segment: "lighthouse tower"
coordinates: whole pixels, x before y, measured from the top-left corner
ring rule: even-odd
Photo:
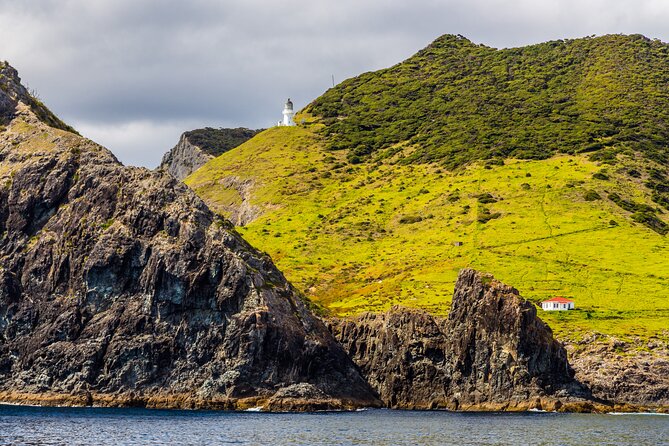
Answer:
[[[281,124],[281,125],[286,126],[294,126],[295,124],[293,117],[294,117],[293,104],[290,99],[291,98],[288,98],[283,111],[283,120]]]

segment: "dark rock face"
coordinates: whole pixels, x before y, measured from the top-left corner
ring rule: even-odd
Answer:
[[[1,111],[11,117],[0,137],[0,400],[112,405],[145,405],[153,407],[192,407],[239,408],[254,406],[277,409],[339,408],[379,403],[351,360],[267,256],[255,250],[235,233],[230,223],[214,215],[186,186],[165,173],[122,166],[107,150],[72,133],[46,126],[25,103],[0,94]]]
[[[185,134],[182,134],[177,145],[164,155],[159,169],[163,169],[177,179],[183,180],[200,167],[205,164],[214,157],[193,144],[188,140]]]
[[[368,314],[354,320],[332,321],[330,328],[361,369],[363,374],[388,406],[402,408],[505,409],[539,407],[556,409],[556,397],[587,396],[587,392],[573,380],[574,373],[568,364],[566,351],[554,338],[549,327],[537,318],[535,306],[522,299],[516,290],[474,270],[462,270],[458,278],[448,319],[434,317],[422,311],[396,308],[385,314]]]
[[[183,133],[177,145],[165,154],[159,168],[165,170],[179,180],[183,180],[193,172],[210,160],[240,145],[255,135],[259,131],[242,128],[229,129],[225,128],[218,129],[208,128],[198,129]]]
[[[368,313],[355,319],[334,319],[330,321],[330,329],[360,368],[364,376],[388,407],[397,408],[434,408],[446,405],[450,380],[450,364],[447,357],[448,351],[444,320],[435,318],[423,311],[396,307],[387,313],[381,314]]]
[[[576,372],[576,378],[590,388],[594,396],[621,404],[628,404],[651,408],[656,407],[669,408],[669,343],[665,340],[657,339],[644,342],[639,340],[626,342],[615,338],[604,336],[593,336],[567,345],[571,362]]]
[[[574,373],[567,361],[566,349],[553,338],[552,330],[537,317],[536,308],[533,304],[521,298],[517,290],[494,279],[471,270],[463,270],[459,275],[447,324],[447,331],[451,339],[451,349],[454,368],[453,381],[459,388],[476,389],[478,394],[475,399],[489,400],[503,396],[507,398],[523,397],[529,395],[524,387],[536,386],[550,393],[558,386],[572,381]]]

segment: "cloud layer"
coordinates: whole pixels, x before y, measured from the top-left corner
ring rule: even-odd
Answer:
[[[191,0],[187,2],[159,0],[0,0],[0,59],[6,59],[18,69],[23,78],[59,116],[86,135],[108,147],[125,163],[154,167],[183,131],[207,125],[216,127],[243,126],[254,128],[270,126],[279,119],[284,99],[290,95],[299,109],[330,87],[332,74],[337,82],[360,73],[396,64],[444,33],[462,34],[474,41],[496,47],[517,46],[554,39],[611,33],[639,33],[669,41],[669,2],[662,0],[412,0],[353,0],[273,1]]]

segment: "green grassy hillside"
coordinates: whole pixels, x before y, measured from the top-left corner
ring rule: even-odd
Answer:
[[[328,149],[345,151],[349,163],[376,162],[390,158],[401,164],[434,163],[451,169],[479,159],[493,164],[507,158],[544,159],[557,154],[590,154],[591,159],[614,162],[618,154],[640,155],[663,166],[647,184],[654,202],[669,209],[669,85],[669,45],[640,35],[608,35],[603,37],[553,41],[525,47],[499,50],[475,44],[460,36],[445,35],[409,59],[390,68],[352,78],[329,90],[305,109],[325,126],[323,131]]]
[[[633,214],[606,197],[614,192],[649,206],[652,202],[641,180],[631,182],[622,167],[612,168],[579,156],[559,156],[544,160],[510,160],[503,166],[485,167],[481,162],[449,173],[434,165],[348,165],[323,147],[323,140],[313,128],[275,128],[264,132],[199,169],[187,181],[214,209],[243,204],[237,191],[220,186],[228,178],[253,181],[253,204],[265,210],[261,217],[238,230],[253,244],[268,252],[291,281],[315,301],[337,314],[384,310],[395,304],[426,308],[433,313],[446,314],[458,269],[467,266],[494,273],[498,278],[517,287],[525,297],[537,301],[556,295],[573,296],[580,310],[569,314],[544,314],[559,333],[592,331],[645,336],[669,327],[669,240],[631,218]],[[619,162],[631,169],[643,162],[625,158]]]
[[[669,184],[666,155],[667,67],[657,68],[668,46],[637,36],[617,36],[550,43],[519,49],[498,51],[447,35],[401,65],[346,81],[313,102],[297,119],[307,121],[302,127],[270,129],[208,163],[185,181],[213,208],[224,214],[233,207],[253,208],[258,217],[238,230],[252,243],[270,254],[289,279],[315,301],[338,315],[384,310],[395,304],[424,308],[439,315],[447,312],[457,271],[464,266],[491,272],[535,302],[557,295],[574,297],[578,311],[543,315],[561,336],[578,337],[590,330],[623,336],[651,337],[669,328],[669,240]]]

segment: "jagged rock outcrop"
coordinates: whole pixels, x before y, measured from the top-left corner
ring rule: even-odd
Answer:
[[[73,133],[48,126],[14,90],[20,90],[17,76],[0,78],[0,112],[7,120],[0,132],[0,401],[70,404],[127,405],[169,407],[245,408],[251,406],[289,410],[360,407],[379,403],[345,352],[267,257],[248,245],[228,222],[213,214],[190,189],[164,172],[122,166],[109,151]]]
[[[0,61],[0,124],[7,124],[14,117],[16,106],[21,102],[25,105],[43,122],[52,127],[76,133],[74,129],[66,124],[57,117],[22,85],[17,70],[6,62]]]
[[[165,170],[181,181],[210,160],[240,145],[255,135],[259,131],[242,128],[229,129],[225,128],[217,129],[207,127],[186,132],[182,134],[177,145],[165,154],[159,167]]]
[[[576,379],[588,386],[595,397],[623,404],[634,405],[651,409],[658,407],[669,408],[669,342],[657,338],[646,341],[624,341],[609,336],[593,335],[567,345],[570,361],[576,373]]]
[[[572,400],[590,397],[588,391],[573,380],[574,373],[568,363],[566,350],[553,336],[550,328],[537,317],[535,306],[520,297],[518,291],[495,280],[490,276],[467,269],[460,272],[455,288],[452,305],[448,318],[434,317],[421,310],[410,310],[397,307],[384,314],[367,314],[355,319],[330,321],[330,328],[357,364],[368,381],[388,406],[398,408],[444,408],[464,410],[502,410],[538,408],[559,409]]]
[[[182,134],[177,145],[165,154],[159,167],[161,169],[163,169],[176,178],[182,180],[210,160],[215,157],[203,151],[198,147],[189,142],[185,134]]]

